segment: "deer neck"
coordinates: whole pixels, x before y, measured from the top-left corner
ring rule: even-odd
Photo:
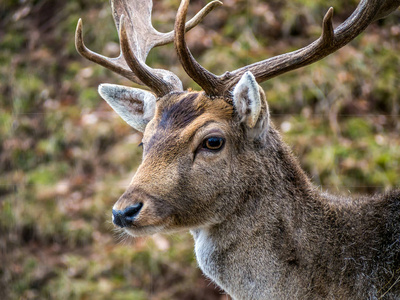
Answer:
[[[267,147],[255,151],[251,159],[243,157],[243,170],[249,171],[241,181],[245,183],[240,194],[240,200],[234,212],[219,224],[208,226],[192,231],[195,242],[195,251],[199,265],[203,272],[227,291],[240,299],[251,299],[251,290],[259,296],[260,291],[254,285],[254,281],[263,282],[267,295],[272,295],[279,280],[277,274],[285,274],[288,263],[297,264],[299,249],[298,237],[306,232],[309,224],[306,224],[307,209],[316,209],[316,193],[309,180],[288,148],[280,139],[279,134],[271,128],[272,139],[267,142]],[[250,291],[245,295],[237,295],[235,286],[248,285],[246,291]],[[258,264],[263,265],[263,271],[258,274],[251,274],[253,270],[260,270]],[[284,260],[285,264],[280,265],[276,262]]]
[[[261,149],[250,159],[243,159],[243,165],[247,165],[248,174],[239,181],[244,183],[239,203],[233,213],[220,223],[191,231],[194,237],[196,257],[203,272],[236,299],[321,299],[334,298],[334,293],[340,293],[348,298],[357,293],[359,299],[368,299],[366,290],[361,285],[356,291],[357,278],[367,275],[371,287],[385,284],[389,279],[382,273],[374,279],[373,261],[378,259],[383,262],[386,254],[390,261],[392,245],[398,243],[398,229],[393,227],[398,221],[384,223],[374,215],[386,215],[388,220],[398,219],[398,205],[384,206],[385,200],[376,198],[372,200],[337,197],[319,192],[313,186],[286,145],[278,139],[273,139],[266,148]],[[378,252],[370,249],[389,249],[387,253],[380,253],[381,257],[376,257]],[[398,270],[398,265],[387,264],[384,269]],[[313,295],[307,289],[311,284],[314,288]],[[399,192],[389,199],[398,199]]]

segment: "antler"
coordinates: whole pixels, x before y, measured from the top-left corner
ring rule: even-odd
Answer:
[[[352,15],[334,30],[332,24],[333,8],[331,7],[326,14],[323,20],[322,29],[322,33],[319,39],[307,46],[298,50],[270,58],[218,76],[204,69],[193,57],[186,45],[184,37],[185,20],[188,8],[189,0],[182,0],[175,23],[175,45],[180,61],[188,75],[203,88],[206,93],[211,96],[224,95],[228,95],[244,73],[248,71],[252,72],[258,82],[260,83],[276,76],[312,63],[321,59],[334,52],[348,43],[365,30],[369,24],[378,19],[384,17],[397,8],[400,4],[400,0],[362,0]]]
[[[124,0],[116,1],[112,0],[111,4],[114,20],[119,33],[121,48],[120,55],[116,58],[110,58],[103,56],[88,49],[83,42],[82,25],[82,19],[78,21],[75,37],[75,42],[77,50],[82,56],[119,74],[138,84],[149,86],[159,97],[173,91],[178,91],[182,90],[182,85],[177,76],[170,71],[150,68],[145,63],[148,53],[152,48],[173,42],[174,36],[174,32],[162,33],[158,32],[152,25],[151,21],[152,1],[138,0],[134,1]],[[185,27],[187,32],[201,22],[208,13],[217,6],[221,4],[219,1],[213,1],[208,4],[189,21]]]

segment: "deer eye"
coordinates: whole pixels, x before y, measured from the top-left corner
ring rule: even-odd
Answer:
[[[216,151],[221,150],[224,145],[225,141],[225,139],[220,137],[210,137],[204,140],[203,139],[202,147],[209,150]]]

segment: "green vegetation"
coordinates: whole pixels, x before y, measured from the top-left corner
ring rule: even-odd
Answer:
[[[191,237],[188,233],[127,240],[114,230],[110,220],[111,207],[128,184],[141,159],[140,135],[122,121],[97,94],[97,85],[102,82],[130,85],[127,80],[81,58],[74,49],[74,30],[79,17],[83,18],[86,44],[92,49],[109,56],[118,55],[118,39],[110,12],[109,1],[7,0],[0,4],[0,299],[225,299],[217,288],[204,279],[195,262]],[[268,98],[273,119],[315,183],[325,190],[352,194],[381,192],[400,186],[400,11],[386,19],[377,22],[348,46],[318,63],[273,79],[263,84]],[[191,50],[204,66],[218,74],[269,57],[300,48],[319,37],[321,18],[331,3],[320,0],[270,1],[230,0],[218,9],[187,37]],[[174,70],[188,87],[197,88],[179,66],[172,45],[152,51],[148,60],[151,66]],[[154,22],[159,29],[166,31],[172,28],[174,13],[179,5],[177,0],[155,2]],[[344,20],[356,6],[356,1],[335,1],[335,25]],[[192,16],[206,1],[192,0],[190,12]]]

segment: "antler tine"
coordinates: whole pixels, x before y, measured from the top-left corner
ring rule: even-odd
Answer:
[[[151,23],[151,19],[152,1],[146,0],[122,0],[115,2],[112,0],[111,3],[113,15],[118,32],[120,32],[120,20],[122,15],[126,15],[130,23],[125,27],[126,37],[125,50],[127,45],[133,46],[130,54],[134,54],[136,62],[127,62],[126,58],[131,56],[128,51],[125,51],[125,58],[121,50],[119,57],[113,58],[109,58],[92,51],[86,47],[83,40],[82,27],[82,20],[79,19],[76,30],[75,39],[76,50],[84,57],[91,61],[101,65],[116,73],[121,75],[134,82],[141,85],[147,85],[152,88],[162,82],[167,83],[167,89],[161,88],[164,92],[173,88],[173,90],[182,90],[182,84],[176,75],[169,71],[158,69],[152,69],[144,64],[148,54],[152,48],[173,42],[174,32],[161,33],[154,29]],[[214,1],[208,4],[193,17],[186,25],[186,32],[200,23],[209,12],[217,6],[220,5],[220,1]],[[142,74],[138,76],[129,67],[133,64],[139,64],[143,65],[139,69],[147,71],[144,73],[155,73],[149,78],[160,78],[154,84],[144,83],[139,77],[143,78]],[[156,94],[160,95],[160,89],[156,87]]]
[[[186,44],[185,37],[184,38],[185,30],[185,21],[189,3],[190,0],[182,0],[177,13],[174,30],[175,30],[175,47],[180,61],[184,69],[189,76],[197,83],[201,86],[208,95],[213,96],[218,95],[220,91],[223,87],[221,86],[222,82],[218,80],[218,76],[210,72],[204,68],[195,60]]]
[[[75,45],[78,52],[81,56],[114,72],[121,75],[130,80],[140,85],[144,85],[136,75],[130,70],[125,61],[121,53],[117,58],[109,58],[92,51],[85,46],[83,39],[83,32],[82,28],[83,26],[82,21],[83,20],[79,19],[77,25],[75,36]]]
[[[248,71],[251,71],[259,83],[263,82],[274,77],[295,69],[312,63],[328,55],[334,51],[334,50],[329,49],[335,46],[334,42],[334,33],[332,21],[333,13],[333,9],[331,6],[323,18],[322,32],[320,38],[311,44],[301,49],[273,57],[244,67],[231,72],[227,72],[221,76],[221,80],[225,82],[225,91],[230,91],[240,79],[243,74]]]
[[[218,0],[214,0],[201,9],[194,17],[185,24],[184,29],[185,27],[185,32],[187,32],[199,24],[205,17],[207,15],[215,8],[223,4],[219,1]],[[174,30],[164,34],[164,38],[159,40],[154,43],[154,47],[163,45],[174,42]]]

